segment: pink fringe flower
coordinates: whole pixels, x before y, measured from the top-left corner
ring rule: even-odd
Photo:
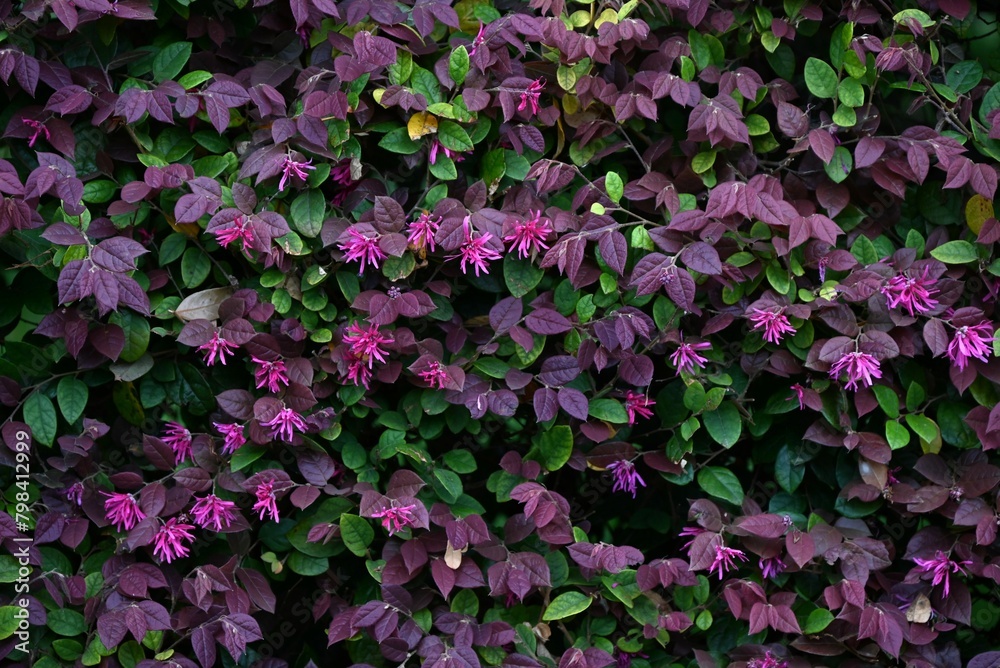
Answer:
[[[82,505],[84,490],[82,482],[77,481],[65,491],[65,495],[68,500],[74,503],[78,506]]]
[[[767,311],[755,308],[752,315],[749,318],[753,325],[753,330],[763,330],[763,337],[766,342],[778,344],[785,334],[795,334],[797,330],[790,325],[788,318],[784,314],[784,308],[777,311]]]
[[[235,423],[229,424],[213,423],[213,425],[220,434],[224,436],[222,454],[232,454],[246,442],[243,425]]]
[[[194,537],[191,532],[195,527],[189,524],[182,523],[176,518],[170,518],[159,530],[154,537],[154,555],[168,563],[179,557],[186,557],[190,550],[183,541],[193,541]]]
[[[267,513],[273,521],[279,522],[279,512],[277,506],[277,500],[274,491],[274,481],[267,481],[258,484],[255,490],[255,494],[257,501],[252,508],[252,510],[259,513],[259,517],[262,521]]]
[[[242,241],[243,251],[249,251],[254,241],[253,229],[246,216],[240,215],[235,218],[231,227],[215,230],[214,234],[220,246],[225,247],[236,241]]]
[[[381,519],[382,525],[389,533],[390,537],[407,526],[413,526],[415,519],[412,512],[416,507],[415,503],[401,506],[391,506],[387,507],[382,510],[372,513],[372,517]]]
[[[471,48],[468,49],[468,54],[470,58],[474,56],[477,51],[479,46],[484,42],[485,25],[481,23],[478,32],[471,45]]]
[[[657,403],[643,394],[629,390],[625,392],[625,407],[628,415],[629,425],[635,424],[636,416],[640,416],[647,419],[653,417],[653,412],[650,407]]]
[[[936,280],[928,278],[928,268],[925,267],[921,276],[916,278],[902,274],[898,274],[889,280],[881,291],[886,297],[889,308],[903,307],[912,318],[915,314],[929,311],[938,305],[938,301],[931,297],[938,292],[934,287]]]
[[[349,239],[338,242],[338,246],[345,254],[345,262],[360,261],[360,267],[359,272],[364,272],[365,264],[370,264],[374,269],[378,269],[380,265],[388,256],[380,247],[378,241],[378,235],[373,237],[367,236],[354,228],[348,228],[347,233]]]
[[[289,407],[283,407],[271,420],[261,423],[261,427],[271,427],[271,438],[279,438],[283,441],[290,442],[293,440],[295,429],[303,433],[307,427],[301,415]]]
[[[518,111],[524,111],[530,108],[529,116],[537,115],[539,108],[539,100],[541,92],[544,88],[545,82],[543,78],[539,78],[530,84],[521,95]]]
[[[432,388],[440,389],[444,389],[445,384],[448,380],[448,374],[444,366],[435,360],[431,362],[425,370],[418,372],[418,376]]]
[[[51,135],[44,123],[33,119],[24,118],[21,122],[31,128],[33,132],[29,139],[28,146],[33,147],[40,136],[44,135],[45,139],[49,140]]]
[[[985,320],[975,326],[964,326],[956,328],[955,334],[947,349],[947,357],[960,369],[964,369],[968,364],[970,358],[975,358],[982,362],[987,362],[990,349],[988,344],[992,342],[993,336],[993,327],[991,323]]]
[[[387,361],[386,357],[388,353],[382,346],[394,343],[394,339],[381,333],[377,325],[370,325],[363,328],[356,320],[348,328],[343,340],[344,344],[350,346],[350,355],[354,358],[366,362],[369,369],[371,369],[375,360],[383,364]]]
[[[222,499],[212,494],[197,500],[191,510],[191,514],[195,522],[204,529],[211,529],[217,532],[229,527],[235,519],[235,515],[233,511],[236,507],[236,503]]]
[[[465,234],[465,240],[458,254],[450,256],[446,259],[460,259],[460,267],[463,274],[467,273],[466,265],[470,263],[475,269],[475,275],[479,277],[481,270],[484,275],[490,273],[486,262],[501,259],[500,254],[486,245],[493,236],[489,233],[477,233],[472,231],[468,215],[463,222]]]
[[[635,500],[638,486],[646,487],[646,483],[638,473],[633,462],[624,459],[612,463],[607,466],[607,470],[611,471],[614,477],[613,492],[622,491],[630,492]]]
[[[288,386],[289,382],[286,365],[282,360],[268,361],[252,356],[252,362],[258,365],[255,371],[256,388],[261,389],[266,386],[270,392],[275,393],[280,391],[280,385]]]
[[[348,358],[349,362],[346,377],[356,386],[362,386],[366,389],[370,389],[370,382],[373,376],[372,372],[370,368],[363,359],[354,357],[348,352]]]
[[[279,182],[279,191],[283,191],[291,177],[294,176],[304,181],[308,178],[307,171],[315,170],[317,168],[311,165],[312,161],[311,159],[306,162],[293,161],[289,156],[285,156],[282,168],[283,175]]]
[[[207,366],[213,366],[217,361],[226,366],[227,361],[226,356],[234,356],[234,350],[238,347],[222,338],[217,330],[210,341],[198,347],[197,350],[204,351],[205,362]]]
[[[932,575],[932,585],[944,584],[943,593],[946,598],[950,592],[950,575],[956,573],[967,574],[963,567],[971,565],[971,561],[955,562],[945,552],[937,550],[933,559],[914,558],[914,560],[920,571],[921,577],[928,575]]]
[[[423,211],[416,221],[409,222],[407,241],[409,245],[418,250],[427,249],[431,252],[435,252],[435,237],[443,218],[431,216],[428,212]]]
[[[101,495],[108,497],[104,505],[107,519],[114,524],[117,531],[129,531],[146,517],[133,495],[125,493],[109,493],[101,491]]]
[[[172,449],[175,454],[175,463],[178,464],[185,461],[191,456],[192,440],[191,432],[182,425],[176,422],[168,422],[166,425],[166,431],[161,440]]]
[[[786,567],[784,561],[779,557],[771,557],[769,558],[759,560],[759,565],[764,579],[772,579],[782,573]]]
[[[748,560],[746,554],[742,551],[719,544],[715,546],[716,555],[709,569],[710,574],[717,572],[721,581],[725,573],[738,568],[735,560],[738,559],[745,562]]]
[[[532,212],[532,218],[515,222],[511,233],[503,237],[504,241],[512,242],[511,251],[517,250],[518,254],[524,260],[531,255],[549,247],[543,242],[553,231],[548,219],[542,220],[540,211]]]
[[[701,342],[692,344],[684,342],[680,342],[678,349],[670,356],[671,361],[677,369],[677,376],[681,373],[692,374],[703,367],[708,360],[696,352],[699,350],[707,350],[711,349],[711,344],[707,342]]]
[[[873,379],[882,378],[879,360],[870,354],[856,351],[847,353],[832,365],[828,375],[834,379],[839,378],[843,373],[847,373],[848,381],[845,386],[847,389],[856,390],[859,382],[869,388],[873,383]]]

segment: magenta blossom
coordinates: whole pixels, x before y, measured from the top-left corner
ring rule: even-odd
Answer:
[[[359,272],[364,272],[366,263],[371,265],[373,269],[378,269],[381,262],[388,257],[379,245],[378,240],[378,235],[372,236],[367,236],[351,226],[346,232],[349,238],[338,242],[338,247],[345,252],[345,262],[360,261],[360,267]]]
[[[78,481],[65,490],[66,499],[81,507],[82,504],[84,489],[83,483]]]
[[[707,342],[701,342],[692,344],[684,342],[680,342],[678,349],[670,356],[671,361],[677,369],[677,376],[681,373],[692,374],[703,367],[708,360],[695,351],[711,349],[711,344]]]
[[[243,426],[237,423],[229,424],[213,423],[213,426],[224,436],[222,454],[232,454],[241,446],[246,443],[246,439]]]
[[[158,531],[154,537],[154,555],[168,563],[179,557],[186,557],[189,552],[188,546],[184,545],[184,541],[193,541],[194,537],[191,532],[195,527],[189,524],[182,523],[176,518],[170,518]]]
[[[418,376],[432,388],[443,389],[449,377],[446,368],[434,359],[425,370],[418,372]]]
[[[380,363],[385,364],[387,360],[386,356],[388,352],[382,346],[394,343],[394,339],[390,336],[383,334],[377,325],[370,325],[363,327],[356,320],[348,328],[343,340],[344,344],[350,346],[350,357],[367,363],[368,369],[372,369],[375,359]]]
[[[748,558],[743,551],[737,549],[726,547],[720,543],[715,546],[716,555],[709,569],[709,573],[718,572],[719,580],[722,580],[724,574],[737,568],[736,559],[746,562]]]
[[[259,483],[255,490],[255,494],[257,501],[251,509],[260,513],[260,519],[263,520],[266,514],[270,514],[271,519],[276,522],[279,521],[279,512],[277,506],[277,500],[274,491],[274,480]]]
[[[967,574],[963,567],[972,565],[971,561],[955,562],[943,551],[937,550],[933,559],[914,558],[914,560],[920,571],[921,579],[928,579],[924,576],[932,575],[932,585],[944,584],[943,593],[946,598],[950,594],[950,574],[955,573]]]
[[[796,395],[798,400],[799,408],[801,411],[804,407],[805,388],[799,384],[796,383],[789,387]]]
[[[768,558],[759,560],[759,566],[761,570],[763,579],[773,579],[782,573],[786,567],[784,561],[779,557],[770,557]]]
[[[635,424],[637,415],[647,419],[653,417],[653,412],[650,407],[657,403],[643,394],[629,390],[625,392],[625,406],[628,417],[628,422],[630,425]]]
[[[763,337],[766,342],[778,344],[785,334],[795,334],[797,330],[791,326],[783,308],[776,311],[768,311],[755,308],[752,315],[749,318],[753,325],[753,330],[763,330]]]
[[[990,349],[987,344],[991,342],[993,337],[993,327],[991,323],[985,320],[974,326],[964,326],[956,328],[955,334],[947,349],[947,357],[960,369],[964,369],[968,364],[970,358],[975,358],[982,362],[987,362]]]
[[[349,351],[347,357],[349,363],[346,376],[355,386],[362,386],[366,389],[370,389],[370,382],[373,376],[371,369],[366,363],[365,360],[358,357],[354,357]]]
[[[443,151],[446,157],[453,160],[455,162],[460,162],[464,161],[464,156],[458,151],[454,151],[444,146],[436,137],[431,143],[429,150],[428,158],[429,164],[436,164],[439,152]]]
[[[417,250],[427,249],[432,252],[436,249],[435,237],[443,218],[432,216],[427,212],[423,211],[416,221],[409,222],[407,242],[411,246]]]
[[[471,48],[468,49],[468,54],[470,58],[475,55],[479,47],[484,41],[485,24],[480,23],[478,32],[471,45]]]
[[[289,407],[283,407],[271,420],[261,423],[261,427],[271,427],[271,438],[279,438],[286,442],[292,442],[295,429],[303,433],[307,427],[301,415]]]
[[[347,186],[354,182],[351,173],[350,161],[347,161],[332,168],[330,174],[330,178],[335,182],[341,185]]]
[[[275,393],[279,392],[282,384],[287,387],[289,384],[286,365],[282,360],[268,361],[252,356],[251,359],[257,366],[255,373],[256,388],[260,389],[266,386],[270,392]]]
[[[500,259],[501,255],[486,244],[493,236],[488,233],[477,233],[472,231],[468,215],[463,222],[465,234],[465,240],[458,254],[450,256],[446,259],[455,259],[460,258],[460,267],[463,274],[467,273],[466,265],[471,264],[475,269],[475,276],[479,276],[481,270],[484,275],[490,273],[486,262]]]
[[[938,301],[931,297],[938,292],[934,287],[936,281],[928,277],[929,269],[925,267],[921,276],[916,278],[901,273],[891,278],[881,291],[886,297],[889,308],[903,307],[911,317],[918,313],[923,313],[929,311],[938,305]]]
[[[28,146],[33,147],[40,136],[44,135],[45,139],[49,140],[51,135],[44,123],[36,120],[24,118],[21,122],[31,128],[33,132],[29,139]]]
[[[516,251],[523,260],[531,255],[549,247],[543,242],[553,231],[548,219],[541,219],[541,211],[530,212],[532,217],[522,221],[516,221],[510,234],[503,237],[504,241],[512,242],[510,250]]]
[[[146,517],[133,495],[124,493],[109,493],[101,491],[101,495],[108,497],[104,505],[107,519],[114,524],[117,531],[129,531]]]
[[[518,111],[524,111],[530,108],[529,116],[536,115],[539,110],[539,100],[541,92],[544,88],[545,82],[543,78],[539,78],[531,83],[521,95]]]
[[[161,440],[174,451],[176,464],[186,461],[191,455],[192,441],[193,441],[191,432],[182,425],[176,422],[168,422],[166,425],[166,431]]]
[[[204,360],[207,366],[213,366],[217,361],[226,366],[227,361],[226,356],[232,356],[236,353],[232,352],[238,347],[221,337],[217,330],[211,340],[196,349],[200,351],[204,351]]]
[[[639,485],[646,488],[646,484],[638,473],[633,462],[624,459],[612,463],[607,466],[607,470],[611,471],[614,477],[613,492],[622,491],[631,492],[633,499],[636,498],[637,489]]]
[[[394,506],[390,505],[382,510],[372,513],[372,518],[380,518],[382,522],[382,526],[388,531],[391,536],[408,526],[413,526],[415,518],[412,512],[416,507],[415,503],[410,505]]]
[[[707,530],[699,526],[694,526],[690,527],[686,527],[677,535],[680,537],[691,537],[692,539],[682,546],[682,550],[688,551],[694,542],[694,538],[706,532]]]
[[[787,661],[781,660],[768,651],[763,658],[754,658],[747,662],[746,668],[787,668]]]
[[[197,500],[191,510],[191,514],[195,522],[204,529],[211,529],[217,532],[229,527],[235,518],[234,510],[237,505],[233,502],[224,500],[212,494]]]
[[[279,191],[283,191],[291,177],[294,176],[304,181],[308,178],[307,171],[315,170],[317,168],[311,165],[312,161],[311,159],[306,162],[293,161],[289,156],[285,156],[282,166],[283,175],[279,182]]]
[[[873,379],[882,377],[879,360],[872,355],[867,353],[854,351],[847,353],[832,365],[828,375],[834,379],[839,378],[843,373],[847,373],[848,381],[845,385],[846,389],[857,390],[859,380],[864,386],[869,387],[873,384]]]
[[[231,227],[220,229],[216,229],[213,233],[220,246],[225,247],[236,241],[242,241],[243,250],[247,251],[251,248],[254,241],[254,237],[253,230],[248,218],[244,215],[240,215],[235,218]]]

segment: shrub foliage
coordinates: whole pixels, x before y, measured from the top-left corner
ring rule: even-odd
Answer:
[[[1,6],[0,78],[8,101],[0,115],[0,250],[2,261],[0,400],[4,406],[0,579],[19,591],[0,594],[0,656],[34,666],[376,666],[473,667],[997,665],[998,504],[1000,419],[994,316],[1000,287],[1000,227],[993,210],[1000,146],[1000,45],[996,15],[965,0],[898,2],[615,0],[288,0],[34,0]],[[30,643],[20,644],[18,614],[30,612]]]

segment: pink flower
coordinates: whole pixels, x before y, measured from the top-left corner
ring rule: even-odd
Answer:
[[[990,348],[987,344],[991,342],[993,337],[993,327],[991,323],[985,320],[974,326],[964,326],[956,328],[955,334],[947,349],[947,356],[960,369],[964,369],[968,364],[969,358],[974,358],[987,363]]]
[[[78,506],[82,505],[84,490],[82,482],[77,481],[65,491],[66,498]]]
[[[784,315],[783,308],[776,311],[767,311],[755,308],[752,315],[749,318],[753,325],[754,330],[764,330],[763,337],[766,342],[778,344],[785,334],[795,334],[797,330],[789,324],[788,318]]]
[[[349,362],[346,377],[356,386],[362,386],[369,390],[371,380],[373,375],[370,368],[363,359],[354,357],[348,352]]]
[[[175,462],[177,465],[191,457],[192,437],[191,432],[182,425],[176,422],[168,422],[166,425],[166,431],[162,439],[175,453]]]
[[[694,541],[693,538],[706,532],[707,530],[698,526],[686,527],[677,535],[680,537],[691,537],[692,539],[682,546],[682,549],[689,550]]]
[[[33,148],[39,136],[44,135],[46,140],[50,140],[50,132],[46,127],[44,123],[36,120],[24,118],[21,122],[34,130],[29,140],[28,146]]]
[[[445,385],[449,378],[448,374],[444,366],[435,360],[431,362],[425,370],[418,372],[418,376],[432,388],[444,389]]]
[[[189,549],[182,541],[194,541],[194,536],[190,532],[194,529],[194,525],[182,523],[176,518],[171,518],[162,526],[154,537],[154,555],[168,563],[177,558],[188,556]]]
[[[261,427],[271,427],[271,438],[279,438],[286,442],[292,442],[295,429],[303,433],[307,427],[301,415],[289,407],[283,407],[271,420],[261,423]]]
[[[471,45],[471,48],[467,51],[470,58],[475,55],[479,46],[484,42],[485,25],[481,23],[480,24],[479,30]]]
[[[252,246],[254,239],[253,230],[248,218],[244,215],[240,215],[235,218],[232,226],[224,229],[216,229],[213,233],[216,237],[217,242],[224,247],[236,241],[242,240],[243,250],[248,251]]]
[[[886,297],[889,308],[901,307],[907,310],[911,318],[916,313],[924,313],[937,306],[939,302],[930,296],[938,292],[934,287],[936,280],[928,278],[929,269],[925,267],[922,274],[919,278],[910,277],[905,274],[898,274],[889,280],[881,291]]]
[[[331,168],[330,178],[335,182],[341,185],[350,185],[353,181],[351,174],[350,161],[348,161]]]
[[[345,252],[345,262],[360,261],[359,273],[364,271],[366,263],[371,265],[374,269],[378,269],[380,263],[389,256],[380,248],[378,241],[378,235],[372,236],[367,236],[353,227],[346,230],[349,239],[338,242],[338,247]]]
[[[432,252],[435,250],[435,237],[443,218],[431,216],[428,212],[423,211],[416,221],[409,222],[408,229],[409,233],[407,239],[409,245],[418,250],[426,248]]]
[[[766,579],[776,577],[782,573],[786,567],[784,561],[779,557],[770,557],[768,558],[759,560],[759,566],[762,572],[762,577]]]
[[[470,219],[467,215],[463,223],[465,234],[465,241],[461,247],[459,254],[450,256],[446,259],[454,259],[461,258],[460,267],[463,274],[467,273],[466,264],[474,265],[476,277],[480,276],[480,270],[484,274],[489,274],[489,269],[486,262],[500,259],[501,255],[496,251],[490,248],[486,244],[493,236],[489,233],[477,233],[471,230]]]
[[[738,567],[734,560],[747,561],[747,557],[743,551],[725,546],[720,543],[715,546],[716,555],[709,569],[709,573],[718,572],[719,580],[722,580],[724,574]]]
[[[439,151],[443,151],[446,157],[453,160],[455,163],[464,161],[464,157],[461,152],[449,149],[442,144],[436,137],[432,142],[429,149],[428,160],[430,164],[436,164],[437,158]]]
[[[411,504],[400,506],[391,506],[387,507],[382,510],[372,513],[372,518],[380,518],[382,521],[382,526],[388,531],[391,536],[408,526],[412,526],[416,518],[412,515],[412,510],[416,508],[416,504]]]
[[[258,484],[255,490],[255,494],[257,501],[252,508],[253,511],[259,511],[261,520],[263,520],[266,514],[270,514],[272,520],[276,522],[280,520],[274,490],[274,481],[267,481]]]
[[[236,507],[236,503],[222,499],[212,494],[197,500],[191,510],[191,514],[197,524],[205,529],[212,529],[217,532],[229,527],[235,519],[235,515],[233,511]]]
[[[614,478],[614,482],[612,491],[626,491],[631,493],[633,498],[636,498],[637,489],[640,484],[643,488],[647,485],[637,472],[635,466],[631,461],[623,459],[612,463],[607,466],[607,470],[612,471]]]
[[[799,409],[802,410],[804,406],[805,388],[799,384],[794,384],[789,388],[794,391],[797,396],[798,401],[799,405]]]
[[[539,100],[541,91],[544,89],[545,82],[543,78],[539,78],[530,84],[521,95],[518,111],[525,111],[529,106],[531,110],[529,116],[538,114],[539,108]]]
[[[213,366],[218,361],[225,365],[227,361],[225,356],[234,356],[234,350],[238,347],[222,338],[217,330],[210,341],[198,347],[197,350],[201,351],[205,351],[205,362],[207,366]]]
[[[873,383],[873,378],[881,378],[880,362],[873,355],[862,352],[848,352],[836,362],[832,366],[829,372],[829,376],[834,379],[839,378],[843,372],[848,375],[847,389],[856,390],[859,381],[869,388]]]
[[[293,161],[289,156],[285,156],[282,168],[283,175],[279,183],[279,191],[283,191],[292,175],[304,181],[308,178],[306,171],[316,170],[316,167],[311,165],[311,159],[306,162]]]
[[[932,575],[932,585],[944,584],[943,592],[945,597],[949,596],[950,588],[950,574],[955,573],[967,574],[963,567],[971,565],[971,561],[955,562],[945,552],[937,550],[933,559],[914,558],[914,562],[919,566],[921,579],[925,579],[925,575]]]
[[[635,423],[637,415],[647,419],[653,417],[653,412],[649,407],[655,405],[655,401],[651,400],[643,394],[629,390],[625,392],[625,407],[627,412],[630,426]]]
[[[213,423],[213,425],[224,437],[222,454],[232,454],[246,442],[243,425],[235,423],[231,424],[227,424]]]
[[[702,342],[691,344],[685,342],[681,342],[678,348],[670,357],[671,361],[677,369],[677,376],[681,373],[693,374],[699,369],[704,367],[704,365],[708,360],[695,351],[711,349],[711,344],[707,342]]]
[[[252,361],[258,365],[255,371],[256,388],[260,389],[266,386],[270,392],[275,393],[280,392],[280,385],[288,386],[289,382],[286,365],[282,360],[268,361],[252,356]]]
[[[758,658],[752,659],[746,663],[746,668],[787,668],[787,661],[780,660],[769,651],[767,651],[763,659]]]
[[[101,495],[108,497],[104,505],[107,519],[115,525],[117,531],[129,531],[146,517],[133,496],[125,493],[109,493],[101,491]]]
[[[522,221],[518,221],[513,224],[513,231],[502,239],[513,243],[510,249],[513,253],[515,248],[522,259],[526,259],[532,254],[550,247],[543,242],[553,231],[548,219],[542,220],[540,211],[532,212],[532,218]]]
[[[384,365],[387,361],[385,356],[389,353],[381,346],[394,343],[394,339],[381,333],[377,325],[361,326],[356,320],[348,328],[343,340],[344,344],[350,345],[350,353],[352,357],[367,363],[370,370],[375,359]]]

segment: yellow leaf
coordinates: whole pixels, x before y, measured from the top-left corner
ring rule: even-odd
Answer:
[[[414,141],[428,134],[435,134],[438,129],[438,121],[436,117],[426,112],[417,112],[412,115],[407,124],[407,128],[410,139]]]
[[[195,223],[177,223],[174,217],[167,214],[165,214],[165,218],[172,229],[191,238],[197,238],[202,231],[200,226]]]
[[[992,200],[977,194],[972,196],[966,204],[965,213],[968,227],[975,233],[979,234],[986,220],[990,218],[994,217],[994,208]]]
[[[605,9],[598,17],[594,24],[594,28],[597,29],[604,23],[618,24],[619,20],[617,12],[612,9]]]

